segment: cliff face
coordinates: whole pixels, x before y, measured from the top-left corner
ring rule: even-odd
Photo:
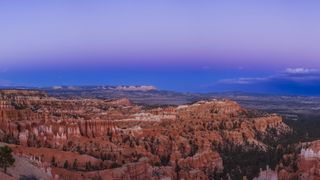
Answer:
[[[206,139],[218,143],[222,143],[231,142],[240,145],[247,143],[262,147],[265,146],[261,141],[263,137],[268,136],[271,138],[276,138],[282,135],[287,134],[292,130],[285,124],[283,122],[281,117],[276,115],[268,115],[260,117],[255,116],[250,118],[247,111],[243,109],[236,103],[232,101],[211,101],[209,102],[199,102],[189,106],[181,106],[177,108],[177,118],[179,126],[188,127],[192,131],[196,130],[195,133],[207,134],[204,140]]]
[[[149,179],[156,179],[168,177],[174,179],[179,178],[192,179],[201,177],[206,180],[212,172],[221,172],[223,168],[223,161],[216,149],[232,144],[245,148],[254,147],[264,150],[268,145],[262,142],[264,138],[275,139],[291,131],[283,122],[281,118],[275,115],[257,116],[249,116],[248,111],[242,108],[236,102],[226,100],[222,101],[215,100],[198,102],[190,105],[155,108],[146,108],[133,104],[126,99],[112,100],[107,101],[94,99],[69,99],[65,100],[49,97],[45,94],[35,91],[0,91],[0,138],[7,143],[20,145],[12,147],[21,155],[35,156],[41,159],[40,163],[51,167],[53,175],[58,177],[65,176],[94,177],[104,174],[112,179],[119,177],[143,177]],[[64,152],[72,152],[68,156]],[[29,150],[35,147],[39,150]],[[65,156],[69,158],[60,158]]]
[[[27,91],[5,90],[0,93],[1,97],[0,104],[0,129],[2,132],[2,138],[6,138],[7,141],[18,142],[21,144],[33,143],[48,144],[53,145],[61,141],[65,141],[70,138],[83,136],[88,138],[105,136],[107,132],[116,130],[112,120],[114,117],[114,119],[127,117],[131,111],[136,113],[139,108],[135,110],[130,107],[130,101],[123,99],[112,101],[90,100],[64,100],[66,101],[48,97],[43,93],[35,91]]]
[[[285,163],[280,164],[278,170],[278,175],[279,179],[283,180],[288,179],[299,179],[303,180],[316,179],[320,179],[320,141],[318,140],[316,141],[299,144],[299,149],[301,148],[300,152],[293,154],[295,153],[288,154],[284,156],[285,161],[283,162]]]

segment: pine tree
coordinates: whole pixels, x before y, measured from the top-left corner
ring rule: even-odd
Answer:
[[[91,170],[92,168],[91,162],[89,161],[87,162],[86,163],[86,170]]]
[[[57,164],[54,156],[53,156],[51,161],[51,165],[55,167],[57,167]]]
[[[179,177],[179,172],[181,171],[181,167],[179,165],[177,159],[176,161],[176,165],[175,170],[177,178],[177,179],[181,179]]]
[[[5,174],[7,171],[7,167],[8,167],[14,164],[15,160],[12,155],[12,149],[10,147],[6,146],[0,148],[0,165],[4,170]]]
[[[64,164],[64,168],[67,169],[68,169],[69,165],[68,160],[66,160]]]
[[[73,163],[73,169],[76,170],[78,166],[77,161],[77,159],[75,159]]]

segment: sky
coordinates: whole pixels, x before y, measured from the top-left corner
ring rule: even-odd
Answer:
[[[320,22],[319,1],[277,0],[260,1],[248,0],[239,1],[233,0],[202,0],[196,1],[186,0],[182,1],[166,0],[117,0],[111,1],[96,0],[42,1],[38,0],[20,1],[12,0],[10,1],[0,1],[0,86],[32,86],[81,85],[153,85],[160,89],[190,92],[238,91],[310,95],[320,95]]]

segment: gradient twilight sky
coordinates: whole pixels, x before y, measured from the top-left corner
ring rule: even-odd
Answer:
[[[38,0],[20,1],[11,0],[9,1],[0,1],[0,85],[5,86],[19,85],[28,86],[77,85],[117,85],[121,84],[136,85],[150,84],[162,89],[202,92],[239,90],[244,91],[299,94],[310,95],[320,95],[320,13],[320,1],[314,0],[305,1],[291,0],[267,0],[263,1],[245,0],[241,1],[233,0],[202,0],[196,1],[186,0],[182,1],[166,0],[157,1],[143,0],[118,0],[110,1],[96,0],[42,1]]]

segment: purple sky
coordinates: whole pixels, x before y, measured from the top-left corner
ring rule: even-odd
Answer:
[[[22,84],[26,81],[31,85],[82,84],[117,83],[105,77],[94,76],[91,81],[85,82],[79,81],[78,77],[85,77],[87,73],[111,71],[116,75],[129,71],[134,73],[129,75],[138,77],[130,81],[119,78],[119,82],[133,84],[147,82],[152,84],[152,78],[148,81],[136,74],[149,72],[156,85],[159,77],[151,73],[152,70],[165,73],[170,70],[172,76],[180,76],[182,72],[186,74],[194,73],[196,78],[190,80],[179,87],[170,86],[173,82],[159,83],[160,88],[166,88],[183,91],[185,86],[195,86],[190,91],[216,91],[216,86],[208,89],[202,88],[210,84],[218,84],[222,82],[228,82],[232,84],[228,79],[254,78],[264,78],[281,74],[289,68],[295,69],[312,70],[320,69],[320,13],[319,8],[320,2],[315,0],[305,1],[286,0],[282,1],[271,0],[265,1],[214,1],[210,0],[198,1],[172,1],[167,0],[155,1],[144,0],[130,1],[87,1],[82,0],[58,1],[16,1],[0,1],[0,84]],[[45,73],[41,70],[47,70],[47,83],[37,80],[36,76],[26,77],[29,73],[22,76],[23,72],[31,72],[35,74]],[[60,82],[55,81],[55,72],[60,71],[72,80],[65,81],[62,77]],[[225,87],[225,90],[245,90],[251,86],[243,84],[240,88],[236,85]],[[182,78],[176,78],[176,83],[180,82]],[[258,91],[269,90],[263,88]]]

